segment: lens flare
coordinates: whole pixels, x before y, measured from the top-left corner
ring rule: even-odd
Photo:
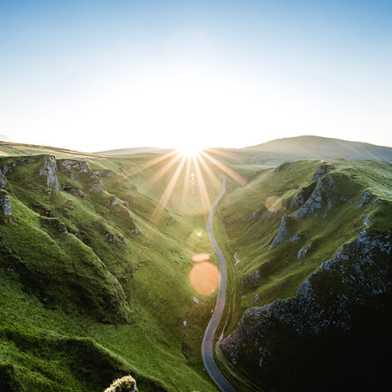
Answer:
[[[208,253],[200,253],[192,256],[192,261],[194,262],[198,262],[209,261],[210,259],[210,254]]]
[[[189,275],[189,279],[192,287],[198,294],[207,296],[213,294],[217,289],[219,285],[220,279],[220,274],[217,266],[208,261],[204,261],[198,263],[194,265]]]

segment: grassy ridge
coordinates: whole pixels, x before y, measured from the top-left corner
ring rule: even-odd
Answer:
[[[72,173],[62,169],[58,174],[61,185],[68,188],[56,193],[48,192],[46,178],[39,175],[42,158],[18,164],[7,175],[6,191],[12,201],[12,221],[0,225],[1,252],[0,265],[0,370],[3,380],[9,380],[16,390],[97,391],[108,385],[114,378],[131,372],[137,380],[141,391],[211,391],[216,390],[202,370],[199,353],[201,337],[211,306],[209,298],[199,298],[199,305],[194,302],[195,293],[189,283],[188,274],[192,267],[191,254],[209,249],[206,237],[200,238],[193,233],[204,225],[203,218],[182,216],[166,209],[161,212],[159,221],[150,220],[157,204],[153,192],[146,196],[129,175],[123,174],[131,167],[136,167],[139,163],[133,161],[95,158],[88,158],[90,170],[89,174]],[[91,172],[100,170],[102,175],[99,180],[103,188],[97,192],[91,190],[97,180]],[[60,152],[61,158],[69,158],[68,152]],[[4,158],[1,164],[8,164],[11,160]],[[189,320],[185,332],[183,320]]]
[[[390,164],[376,161],[341,161],[329,161],[330,170],[329,175],[335,185],[329,195],[331,208],[323,208],[303,219],[294,219],[289,222],[290,237],[299,236],[293,240],[288,239],[276,247],[271,247],[271,243],[276,234],[283,215],[288,215],[294,211],[290,206],[290,201],[299,191],[315,183],[313,177],[318,167],[327,162],[313,161],[301,161],[283,164],[277,168],[264,170],[244,187],[235,189],[227,196],[221,209],[221,214],[232,255],[236,254],[236,273],[241,283],[241,306],[242,310],[254,305],[269,303],[277,298],[286,298],[292,296],[301,282],[325,260],[332,256],[338,247],[353,238],[364,226],[364,219],[368,219],[373,230],[382,230],[390,228],[392,176]],[[311,248],[306,257],[298,259],[298,251],[311,242]],[[364,192],[369,193],[372,203],[361,206]]]

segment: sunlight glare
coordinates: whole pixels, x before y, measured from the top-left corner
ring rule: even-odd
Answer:
[[[177,148],[178,153],[186,158],[196,158],[203,150],[204,149],[199,146],[194,144],[186,144],[188,145],[184,145]]]

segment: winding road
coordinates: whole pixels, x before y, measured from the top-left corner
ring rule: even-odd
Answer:
[[[214,311],[205,331],[202,343],[202,357],[204,366],[212,380],[214,381],[220,391],[225,392],[236,392],[235,389],[224,376],[217,365],[214,358],[215,336],[223,315],[226,301],[226,295],[228,274],[227,269],[226,260],[223,253],[218,244],[215,237],[213,228],[214,216],[218,206],[226,191],[226,177],[222,181],[222,188],[220,193],[214,202],[209,212],[207,226],[207,230],[210,241],[217,257],[220,271],[220,284]]]

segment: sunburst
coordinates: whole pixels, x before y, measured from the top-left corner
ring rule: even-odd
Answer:
[[[240,185],[244,185],[246,181],[240,174],[223,162],[220,158],[229,157],[225,152],[222,153],[218,150],[204,150],[191,146],[172,151],[149,161],[144,165],[141,170],[157,168],[155,172],[147,181],[151,185],[166,178],[170,175],[170,179],[162,192],[157,205],[153,213],[153,221],[159,221],[163,210],[167,207],[172,198],[173,194],[180,192],[180,202],[184,203],[190,196],[194,197],[195,191],[198,196],[202,207],[206,211],[211,207],[211,188],[218,189],[222,177],[228,177]],[[180,189],[178,183],[180,178],[182,187]]]

